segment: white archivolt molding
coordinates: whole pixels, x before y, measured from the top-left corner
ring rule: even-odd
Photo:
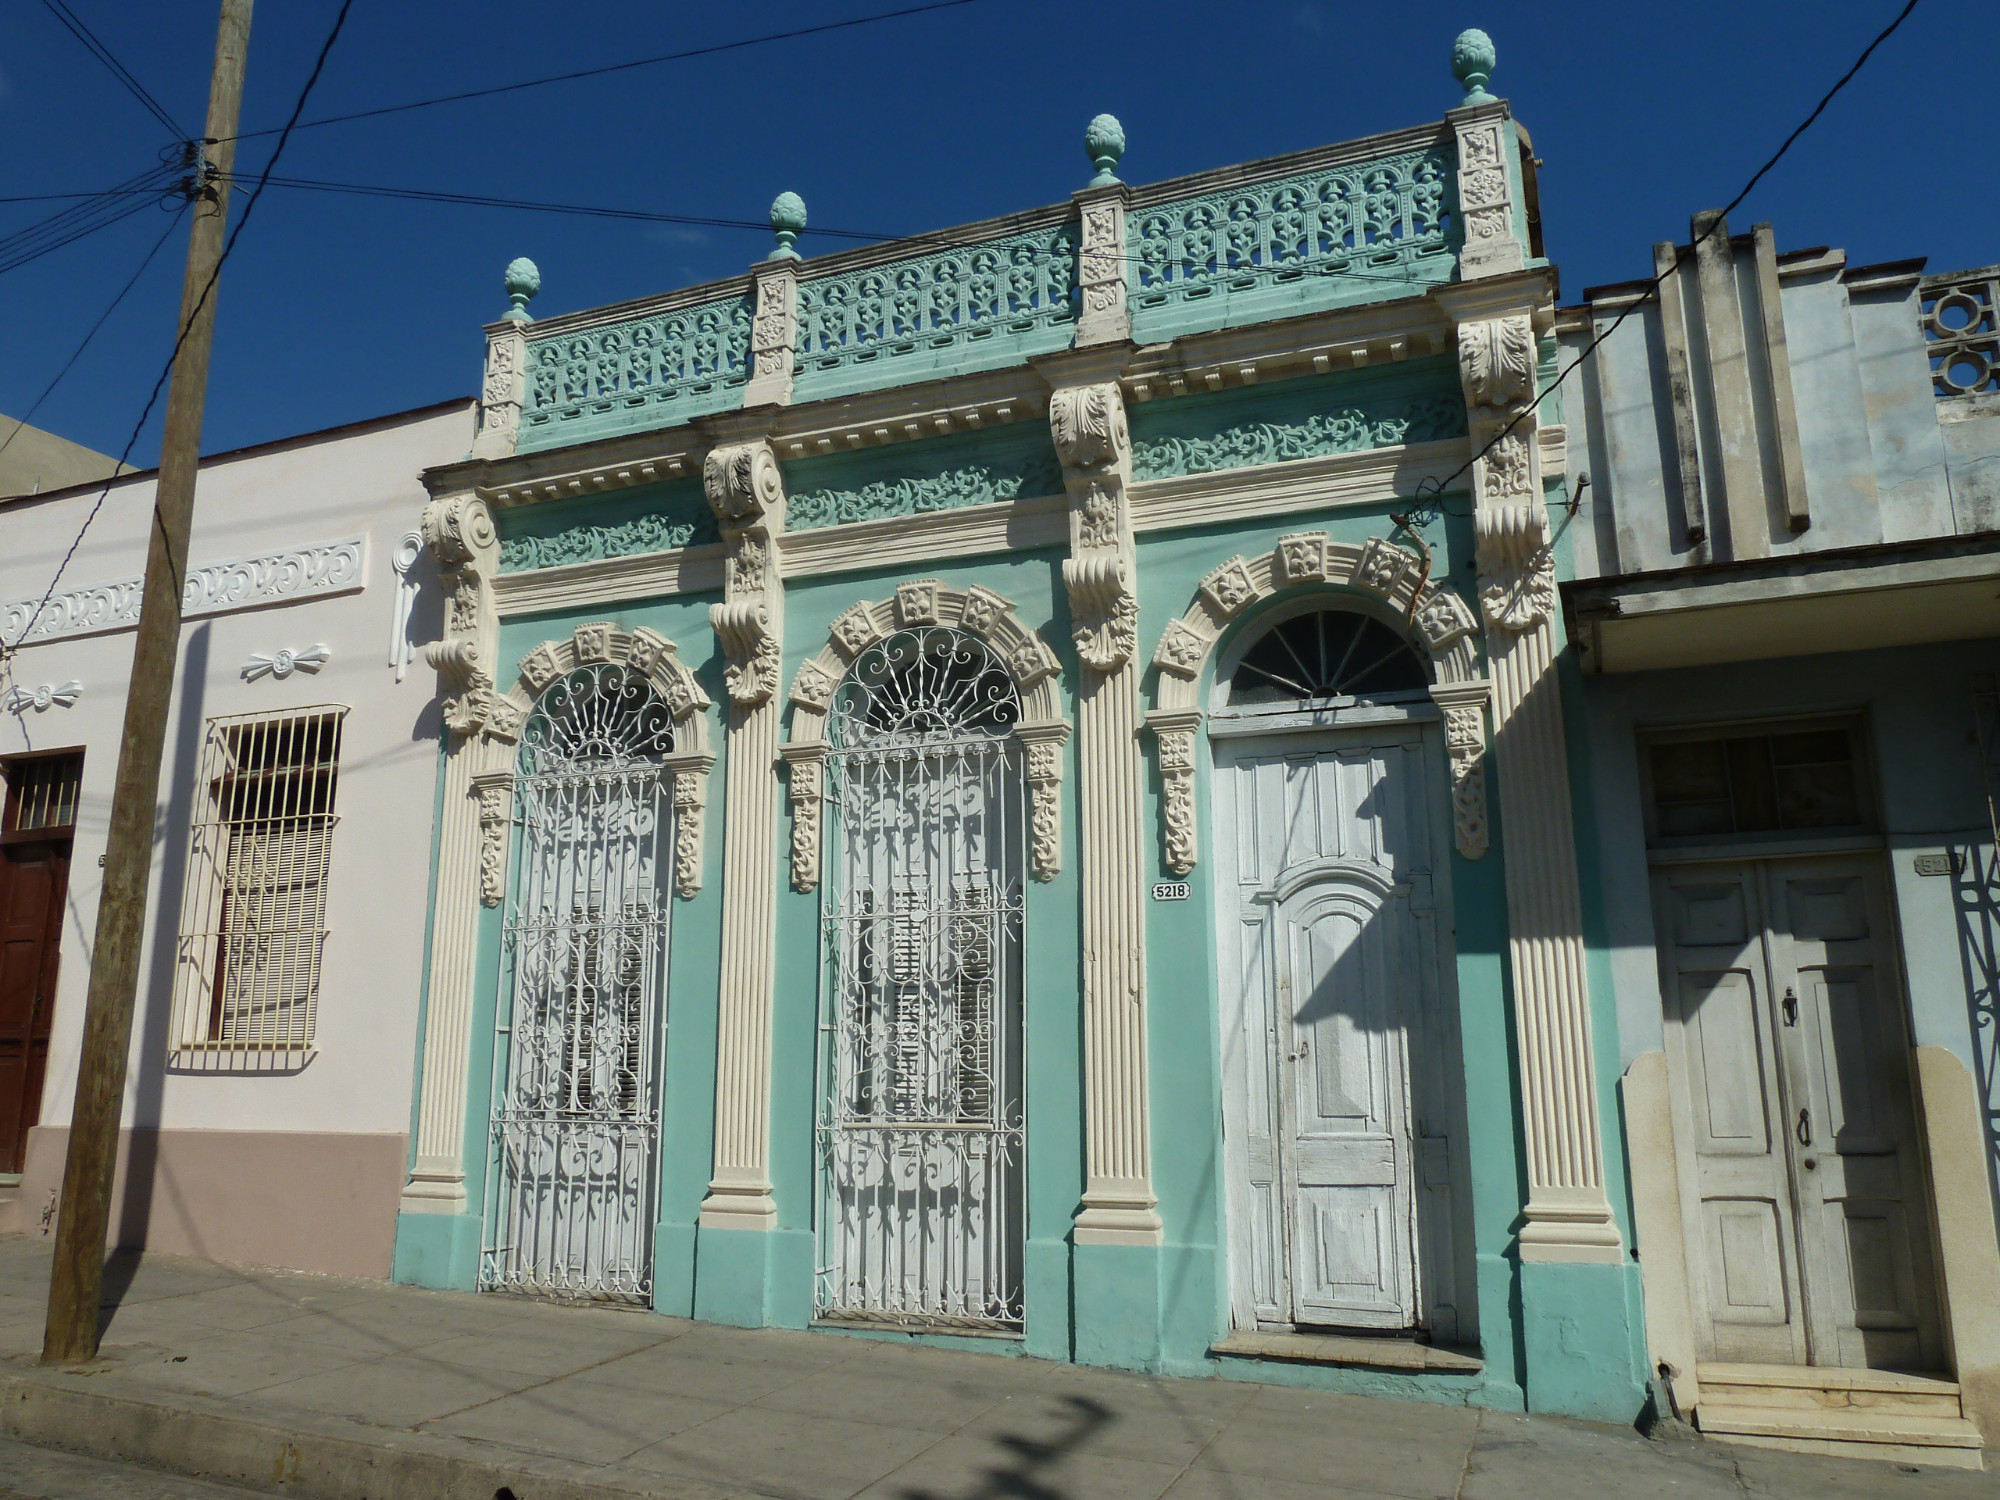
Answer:
[[[769,1170],[771,1035],[775,972],[776,796],[783,591],[778,540],[784,530],[785,500],[781,471],[768,442],[760,440],[717,447],[704,465],[704,490],[722,528],[726,558],[723,601],[711,607],[711,623],[727,657],[729,759],[726,771],[724,869],[713,1172],[698,1220],[702,1228],[774,1229],[777,1221]]]
[[[205,565],[188,573],[183,598],[183,618],[215,614],[297,598],[358,591],[365,585],[365,538],[354,537]],[[58,638],[119,631],[136,628],[143,579],[136,577],[103,584],[82,586],[54,594],[43,608],[40,594],[0,605],[7,640],[25,645]]]
[[[789,697],[795,710],[783,756],[790,768],[790,799],[793,817],[792,883],[801,892],[817,888],[821,864],[823,763],[828,750],[823,724],[832,698],[853,660],[870,646],[902,630],[936,625],[962,630],[988,643],[1008,668],[1022,694],[1022,716],[1015,735],[1027,750],[1026,778],[1031,792],[1030,829],[1031,870],[1037,880],[1051,880],[1060,871],[1060,747],[1069,735],[1057,688],[1059,664],[1047,645],[1015,618],[1013,602],[979,584],[962,591],[932,579],[901,583],[892,599],[854,604],[832,623],[830,644],[798,668]]]
[[[1519,1244],[1522,1260],[1623,1263],[1624,1251],[1605,1190],[1564,718],[1555,664],[1559,648],[1554,629],[1555,588],[1533,398],[1537,347],[1532,317],[1513,294],[1468,287],[1456,295],[1466,319],[1459,327],[1460,370],[1474,448],[1495,444],[1474,466],[1475,526],[1481,602],[1493,687],[1494,738],[1505,830],[1510,967],[1515,997],[1529,1189]]]
[[[1158,743],[1163,792],[1163,823],[1169,868],[1186,875],[1197,863],[1198,835],[1193,806],[1194,735],[1202,720],[1198,686],[1220,636],[1233,620],[1282,589],[1307,586],[1326,589],[1414,638],[1428,658],[1433,680],[1431,695],[1445,712],[1452,771],[1456,846],[1466,858],[1479,858],[1488,847],[1483,765],[1486,746],[1483,709],[1487,694],[1473,642],[1479,621],[1453,589],[1423,580],[1420,559],[1382,537],[1357,545],[1338,542],[1322,531],[1284,535],[1269,553],[1232,557],[1206,576],[1186,613],[1168,623],[1151,659],[1158,669],[1157,708],[1146,717]]]

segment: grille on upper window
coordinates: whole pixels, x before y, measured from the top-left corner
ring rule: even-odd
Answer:
[[[1860,831],[1869,823],[1858,748],[1858,723],[1823,721],[1780,729],[1764,728],[1754,732],[1663,738],[1646,747],[1654,838],[1665,840],[1728,837],[1747,834]]]
[[[1328,609],[1292,616],[1273,625],[1242,654],[1230,679],[1229,701],[1232,706],[1255,706],[1301,701],[1320,703],[1376,699],[1425,691],[1429,679],[1424,663],[1402,635],[1371,616],[1347,610]]]
[[[6,790],[4,832],[6,836],[65,837],[72,834],[77,815],[83,759],[81,753],[52,756],[41,756],[13,761],[6,768]]]
[[[194,804],[177,960],[171,1047],[177,1064],[231,1069],[292,1066],[312,1044],[326,929],[326,878],[333,830],[343,709],[325,708],[282,717],[241,716],[210,721]]]

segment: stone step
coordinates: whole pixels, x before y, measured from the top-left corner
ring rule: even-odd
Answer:
[[[1704,1363],[1696,1369],[1702,1400],[1760,1408],[1835,1412],[1860,1411],[1957,1418],[1963,1415],[1958,1384],[1945,1379],[1885,1371],[1836,1368]]]
[[[1983,1468],[1979,1429],[1961,1417],[1859,1408],[1805,1410],[1794,1407],[1768,1407],[1718,1400],[1706,1388],[1696,1415],[1699,1428],[1709,1438],[1791,1450],[1972,1469]]]

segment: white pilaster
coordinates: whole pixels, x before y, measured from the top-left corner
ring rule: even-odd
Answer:
[[[761,261],[754,269],[756,290],[751,339],[752,373],[744,394],[743,405],[788,404],[791,400],[797,335],[797,275],[793,258]]]
[[[778,733],[783,591],[776,540],[784,521],[783,475],[767,441],[720,446],[709,454],[704,471],[705,488],[728,549],[724,602],[711,607],[712,622],[727,657],[729,751],[725,779],[724,879],[713,1176],[699,1215],[702,1227],[770,1230],[777,1220],[769,1175],[771,1024],[774,980]]]
[[[1082,300],[1073,346],[1079,348],[1130,340],[1131,322],[1127,299],[1127,266],[1125,252],[1126,186],[1120,185],[1087,189],[1076,194],[1080,221],[1079,279]]]
[[[1129,503],[1131,445],[1121,390],[1115,381],[1059,387],[1050,402],[1051,430],[1070,498],[1071,556],[1063,563],[1075,643],[1084,667],[1078,707],[1078,729],[1086,1116],[1086,1184],[1074,1231],[1077,1244],[1158,1244],[1162,1229],[1151,1179],[1143,899],[1145,836],[1141,802],[1143,769],[1136,633],[1135,562]]]
[[[1476,556],[1493,691],[1494,755],[1499,771],[1509,925],[1509,954],[1515,1001],[1530,1185],[1519,1244],[1522,1260],[1622,1262],[1624,1253],[1605,1190],[1564,717],[1556,668],[1555,585],[1534,412],[1536,339],[1530,312],[1503,306],[1459,326],[1460,362],[1474,452],[1492,446],[1474,465]]]

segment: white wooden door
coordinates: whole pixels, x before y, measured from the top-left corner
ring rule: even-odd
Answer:
[[[1943,1366],[1897,957],[1880,862],[1870,857],[1838,856],[1662,868],[1655,876],[1668,1051],[1699,1353],[1712,1360],[1925,1370]]]
[[[1444,1056],[1455,1033],[1446,1011],[1437,927],[1438,833],[1422,725],[1398,723],[1342,734],[1218,743],[1217,843],[1223,868],[1224,1052],[1235,1318],[1239,1325],[1427,1328],[1447,1342],[1458,1337],[1452,1189],[1460,1101]]]

